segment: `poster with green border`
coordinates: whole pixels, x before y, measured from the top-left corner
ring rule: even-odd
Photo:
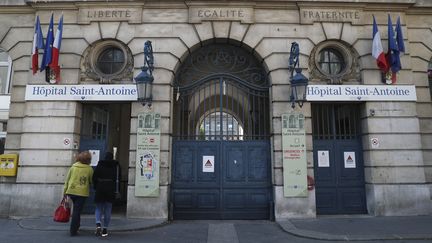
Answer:
[[[159,184],[160,162],[160,114],[152,112],[138,113],[137,136],[136,163],[135,190],[135,196],[140,197],[159,197]]]
[[[304,124],[305,120],[303,114],[294,111],[287,114],[282,114],[282,141],[283,163],[283,175],[284,197],[307,197],[308,194],[307,189],[307,171],[306,148],[305,142],[306,140]]]

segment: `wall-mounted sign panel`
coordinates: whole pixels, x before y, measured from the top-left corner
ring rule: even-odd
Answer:
[[[42,101],[70,101],[68,100],[78,101],[137,101],[137,92],[135,84],[130,84],[126,85],[26,85],[25,101],[30,101],[35,100]]]
[[[344,167],[347,168],[356,168],[356,163],[355,152],[344,152]]]
[[[209,172],[214,173],[214,165],[215,161],[214,157],[216,156],[203,156],[202,165],[202,171],[205,172]]]
[[[416,90],[414,85],[340,85],[308,85],[307,90],[307,100],[310,101],[416,101]]]
[[[284,197],[307,197],[308,193],[307,188],[307,171],[306,148],[305,144],[306,140],[304,124],[305,120],[303,113],[292,112],[287,114],[282,114],[282,135],[283,169],[283,175]]]
[[[91,155],[91,162],[90,166],[97,166],[98,163],[100,159],[100,150],[89,150],[89,151]]]
[[[0,95],[0,110],[9,110],[10,104],[10,95]]]
[[[138,113],[137,143],[136,154],[136,164],[135,187],[135,196],[140,197],[159,197],[159,186],[160,164],[160,121],[161,117],[159,113],[150,112]]]
[[[329,151],[327,150],[319,150],[317,151],[318,157],[318,167],[330,167]]]
[[[18,162],[18,155],[16,154],[4,154],[0,155],[0,176],[16,176],[17,172]]]

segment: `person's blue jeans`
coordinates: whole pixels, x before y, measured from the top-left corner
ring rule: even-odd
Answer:
[[[108,202],[104,202],[100,203],[96,203],[96,208],[95,212],[96,224],[101,224],[102,220],[102,214],[103,216],[103,228],[108,228],[108,227],[110,223],[112,208],[112,203]]]
[[[76,235],[78,230],[80,226],[80,218],[82,210],[83,210],[86,199],[86,197],[79,196],[75,195],[68,195],[71,199],[73,202],[72,218],[70,226],[70,234],[72,235]]]

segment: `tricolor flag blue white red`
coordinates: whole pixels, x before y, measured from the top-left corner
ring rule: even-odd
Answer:
[[[36,18],[35,25],[35,29],[33,42],[32,53],[32,67],[33,75],[36,73],[39,67],[38,64],[38,57],[39,59],[38,53],[39,55],[38,50],[44,48],[43,41],[43,35],[40,24],[39,17],[38,15]]]
[[[372,38],[373,36],[372,51],[372,56],[376,59],[377,65],[384,74],[389,68],[383,49],[381,41],[380,33],[379,33],[377,24],[376,23],[375,17],[373,15],[373,31]]]
[[[49,27],[46,40],[45,49],[43,57],[42,62],[40,69],[41,72],[45,70],[46,71],[46,75],[48,75],[49,71],[49,66],[47,66],[51,63],[52,57],[52,49],[54,37],[53,34],[53,15],[52,13],[49,25]],[[45,80],[48,82],[49,82],[49,80]]]
[[[59,53],[61,45],[63,28],[63,14],[60,19],[53,44],[52,53],[52,58],[51,62],[49,66],[52,71],[54,76],[55,76],[55,79],[50,79],[51,84],[52,83],[58,83],[60,80],[60,67],[58,63],[59,59]]]

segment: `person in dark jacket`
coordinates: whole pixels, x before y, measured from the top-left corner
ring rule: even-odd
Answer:
[[[106,152],[104,160],[99,161],[97,166],[94,171],[93,178],[93,183],[95,190],[95,198],[96,208],[95,212],[96,224],[96,236],[108,236],[108,227],[110,222],[112,209],[112,205],[115,199],[115,195],[118,191],[118,187],[121,173],[120,170],[119,162],[113,159],[113,154],[110,152]],[[102,223],[102,214],[103,216],[103,226]]]

